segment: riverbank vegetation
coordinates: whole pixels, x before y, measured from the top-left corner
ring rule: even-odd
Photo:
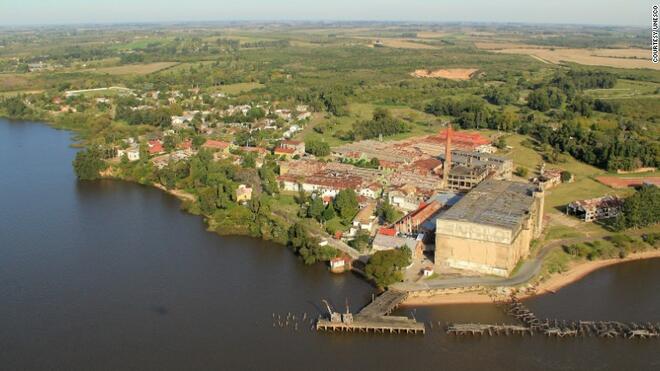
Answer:
[[[373,280],[378,287],[384,288],[403,280],[403,269],[411,263],[411,250],[405,246],[397,249],[385,251],[378,251],[371,256],[365,268],[366,277]]]

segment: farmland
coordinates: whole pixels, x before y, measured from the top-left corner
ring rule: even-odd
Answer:
[[[97,73],[115,75],[144,75],[157,72],[177,65],[177,62],[157,62],[155,63],[137,64],[133,64],[120,66],[100,68],[87,71]]]
[[[630,48],[624,49],[583,49],[554,47],[550,48],[546,47],[531,47],[525,44],[505,43],[487,43],[477,42],[475,47],[495,53],[528,55],[548,63],[559,64],[570,62],[587,65],[634,69],[635,68],[647,68],[660,70],[660,66],[652,63],[648,60],[648,51],[643,49]]]

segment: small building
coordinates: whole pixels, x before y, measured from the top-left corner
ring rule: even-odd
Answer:
[[[305,143],[301,141],[291,140],[283,140],[278,147],[274,151],[276,155],[284,155],[288,157],[299,156],[303,156],[305,153]]]
[[[128,161],[132,162],[137,161],[140,159],[140,152],[139,147],[137,144],[133,144],[128,147],[129,148],[123,149],[118,149],[117,152],[117,157],[121,158],[125,156],[127,157]]]
[[[247,186],[244,184],[240,184],[237,189],[236,192],[236,201],[239,203],[250,201],[252,196],[252,188]]]
[[[434,271],[433,267],[425,267],[422,271],[422,273],[423,277],[427,278],[433,276],[434,272]]]
[[[598,220],[613,218],[617,216],[621,213],[624,201],[624,200],[616,196],[608,195],[598,198],[574,201],[568,204],[565,212],[569,215],[573,215],[586,222],[592,222]]]
[[[379,183],[373,183],[363,187],[359,188],[357,191],[358,195],[366,197],[372,199],[378,199],[380,198],[382,194],[383,188]]]
[[[355,217],[352,224],[352,232],[356,232],[360,230],[364,230],[370,232],[373,228],[376,217],[374,216],[375,204],[373,203],[367,203],[367,205],[360,210]]]
[[[291,148],[287,148],[279,146],[274,149],[274,154],[277,156],[283,157],[290,160],[291,159],[295,156],[295,150]]]
[[[404,211],[409,212],[416,210],[424,199],[423,195],[419,194],[414,186],[406,185],[393,190],[388,193],[388,200],[390,204]]]
[[[352,269],[352,262],[349,256],[343,256],[341,257],[336,257],[330,260],[329,265],[330,263],[330,269],[332,273],[342,273],[348,271]]]

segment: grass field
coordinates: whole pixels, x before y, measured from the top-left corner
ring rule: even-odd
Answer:
[[[412,49],[425,49],[427,50],[440,49],[440,47],[432,45],[416,42],[412,39],[396,38],[389,38],[367,37],[355,37],[355,39],[366,40],[371,40],[373,41],[380,40],[383,46],[391,48]]]
[[[88,71],[97,73],[115,75],[144,75],[160,71],[177,65],[179,62],[155,62],[157,63],[135,64],[127,65],[94,69]]]
[[[546,168],[559,168],[571,172],[575,177],[575,182],[567,184],[562,184],[546,192],[546,198],[545,205],[548,212],[558,213],[563,206],[574,200],[594,198],[608,194],[614,194],[625,195],[629,194],[633,191],[628,189],[618,190],[614,190],[596,181],[594,177],[607,174],[606,172],[602,170],[578,161],[569,156],[565,156],[566,162],[557,164],[546,164]],[[543,161],[542,156],[532,148],[524,145],[523,142],[529,138],[521,135],[513,135],[506,138],[508,145],[514,147],[510,151],[506,153],[506,157],[511,158],[514,162],[514,167],[521,166],[527,168],[531,176],[537,172],[538,167]]]
[[[619,79],[614,87],[610,89],[591,89],[584,91],[589,95],[595,98],[604,99],[621,99],[630,98],[653,97],[660,99],[660,95],[656,95],[655,92],[660,88],[660,84],[654,82]]]
[[[28,77],[24,75],[20,74],[0,74],[0,90],[4,91],[21,90],[29,89],[30,82]]]
[[[238,94],[259,88],[265,86],[259,83],[253,82],[248,83],[241,83],[225,85],[218,88],[217,90],[226,94],[234,95]]]

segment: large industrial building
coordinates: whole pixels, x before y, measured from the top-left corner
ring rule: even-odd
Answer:
[[[531,184],[499,180],[487,179],[472,190],[450,209],[439,217],[436,222],[436,240],[435,263],[438,270],[447,267],[500,276],[508,276],[520,259],[529,255],[530,241],[540,235],[542,229],[544,194]]]

